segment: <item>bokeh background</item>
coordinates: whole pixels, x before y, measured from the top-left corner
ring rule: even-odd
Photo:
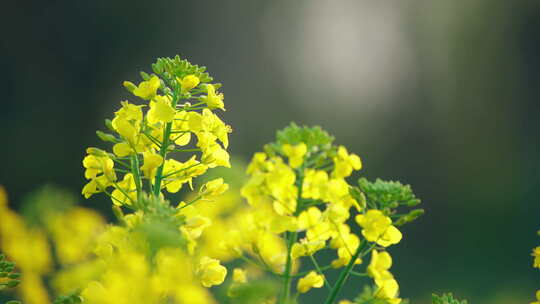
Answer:
[[[427,211],[425,217],[404,229],[404,241],[391,249],[395,261],[393,271],[401,285],[401,294],[416,303],[429,303],[431,292],[451,291],[475,304],[529,303],[540,284],[540,273],[532,268],[531,248],[540,243],[535,231],[540,230],[540,100],[540,1],[477,0],[445,1],[412,0],[392,1],[327,0],[293,1],[126,1],[122,0],[50,1],[8,1],[2,4],[0,23],[3,32],[0,41],[0,131],[0,181],[8,190],[15,207],[36,187],[52,183],[78,193],[84,184],[81,163],[86,147],[99,144],[95,132],[128,95],[121,85],[123,79],[137,80],[139,70],[148,70],[155,58],[180,54],[195,63],[206,65],[217,81],[223,82],[227,111],[221,116],[234,127],[230,151],[244,160],[274,138],[275,131],[292,121],[309,125],[319,124],[364,160],[363,176],[396,179],[412,185]],[[109,200],[98,196],[83,203],[108,213]],[[344,296],[352,297],[360,288],[350,282]],[[314,298],[304,303],[318,303]]]

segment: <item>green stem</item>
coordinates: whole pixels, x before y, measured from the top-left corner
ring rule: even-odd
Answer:
[[[168,122],[165,127],[165,130],[163,136],[163,141],[159,153],[163,160],[163,164],[158,167],[156,174],[155,180],[154,195],[158,197],[161,190],[161,184],[163,177],[163,172],[165,161],[165,159],[167,152],[170,140],[170,136],[172,127],[172,122]],[[176,90],[173,94],[172,103],[172,107],[175,108],[178,101]]]
[[[137,192],[137,201],[140,202],[140,200],[142,193],[142,182],[140,174],[139,162],[137,154],[133,154],[131,157],[131,164],[132,172],[134,179]]]
[[[354,266],[357,259],[361,253],[367,243],[365,240],[358,248],[347,265],[345,269],[342,270],[340,274],[336,283],[332,289],[324,304],[333,304],[337,297],[340,291],[348,277]]]
[[[283,274],[284,279],[282,297],[280,303],[284,304],[289,303],[290,291],[291,279],[292,261],[291,252],[292,246],[296,240],[297,236],[297,232],[287,232],[287,254],[286,261],[285,270]]]
[[[326,276],[324,276],[323,272],[319,266],[316,260],[313,255],[309,255],[309,256],[315,267],[318,273],[323,276],[324,283],[327,288],[331,290],[332,290],[332,287],[328,281],[327,282]]]

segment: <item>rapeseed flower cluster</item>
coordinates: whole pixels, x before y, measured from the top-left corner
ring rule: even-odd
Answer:
[[[127,81],[122,84],[140,102],[122,101],[112,119],[104,121],[109,132],[97,131],[98,138],[111,144],[108,149],[89,147],[82,162],[86,183],[81,191],[85,199],[101,192],[110,198],[117,224],[106,224],[103,218],[91,210],[74,206],[55,212],[41,212],[40,226],[33,226],[7,207],[5,196],[0,189],[0,233],[2,250],[17,263],[24,277],[18,290],[27,304],[51,304],[50,288],[58,297],[54,303],[89,303],[93,304],[144,303],[210,304],[218,303],[210,288],[223,284],[230,277],[224,288],[232,303],[288,304],[314,288],[328,288],[325,304],[335,303],[344,284],[352,276],[370,277],[375,284],[361,296],[368,301],[391,304],[405,303],[399,296],[399,285],[390,270],[393,261],[387,249],[403,240],[401,226],[416,219],[423,210],[405,210],[420,203],[408,186],[395,182],[358,180],[355,184],[349,180],[363,168],[361,158],[343,146],[333,144],[333,137],[318,127],[300,127],[294,124],[277,133],[276,141],[265,146],[263,152],[256,152],[246,170],[248,178],[243,184],[229,187],[223,174],[205,177],[214,167],[231,168],[228,151],[230,127],[217,116],[216,110],[226,110],[219,85],[202,68],[178,57],[160,58],[152,66],[153,74],[141,73],[143,80],[137,84]],[[329,251],[334,259],[324,266],[316,259],[321,251]],[[326,275],[331,271],[339,272],[336,282],[329,282]],[[362,259],[370,254],[371,260],[368,266]],[[170,195],[182,192],[182,201]],[[226,262],[235,268],[227,271]],[[353,303],[344,299],[339,303]]]
[[[383,266],[377,265],[377,251],[373,251],[369,274],[373,277],[378,288],[374,293],[375,297],[386,300],[391,304],[400,303],[397,282],[386,268],[380,271],[390,257],[385,248],[398,243],[403,237],[396,223],[402,224],[408,221],[405,217],[394,216],[396,207],[413,201],[413,206],[419,202],[410,192],[406,200],[397,197],[389,205],[371,198],[363,190],[348,183],[347,178],[363,167],[360,157],[350,152],[343,146],[332,145],[333,138],[319,128],[298,127],[294,124],[278,133],[277,141],[266,146],[264,152],[257,152],[246,170],[250,177],[240,192],[250,206],[238,220],[223,244],[240,256],[248,256],[268,271],[281,277],[283,282],[279,303],[287,303],[291,296],[290,286],[293,279],[298,277],[297,288],[298,293],[306,293],[312,288],[320,288],[326,285],[331,291],[326,303],[332,303],[354,266],[362,263],[362,257],[378,247],[381,251]],[[336,257],[329,265],[319,265],[315,256],[321,250],[333,250]],[[342,279],[333,286],[326,281],[324,272],[332,269],[341,269]],[[302,259],[307,262],[312,270],[299,274]],[[418,216],[408,213],[409,221]],[[369,194],[383,194],[381,189]],[[405,188],[405,193],[411,189]]]

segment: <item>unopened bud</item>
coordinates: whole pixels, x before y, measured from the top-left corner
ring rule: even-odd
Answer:
[[[123,84],[124,88],[126,88],[129,92],[133,92],[137,87],[135,84],[129,81],[124,81]]]
[[[118,142],[118,141],[114,135],[106,133],[103,132],[98,130],[99,131],[96,131],[97,136],[102,140],[107,142],[111,142],[115,143]]]

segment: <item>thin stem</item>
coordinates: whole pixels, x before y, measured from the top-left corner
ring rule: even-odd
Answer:
[[[332,290],[332,286],[330,284],[327,280],[317,262],[313,255],[309,255],[309,256],[315,267],[318,273],[323,276],[324,283],[326,287],[330,290]]]
[[[290,295],[291,276],[290,274],[292,267],[292,261],[291,252],[292,246],[296,240],[297,236],[297,232],[287,232],[287,253],[285,269],[283,274],[284,278],[283,287],[282,298],[280,303],[288,303]]]
[[[323,304],[333,304],[338,294],[343,286],[354,266],[357,259],[361,253],[368,241],[363,241],[356,251],[347,265],[345,269],[342,270],[340,274],[336,283],[332,289],[329,295]]]
[[[131,160],[132,172],[134,179],[137,192],[137,201],[139,202],[142,200],[140,200],[142,193],[142,182],[139,169],[139,163],[138,156],[135,154],[131,156]]]
[[[170,139],[170,134],[172,127],[172,122],[168,122],[165,127],[165,130],[163,136],[163,141],[159,153],[163,160],[165,160]],[[163,177],[163,172],[165,161],[160,167],[158,167],[156,174],[155,180],[154,195],[158,196],[161,190],[161,184]],[[178,102],[178,97],[176,91],[173,91],[172,106],[175,109]]]

